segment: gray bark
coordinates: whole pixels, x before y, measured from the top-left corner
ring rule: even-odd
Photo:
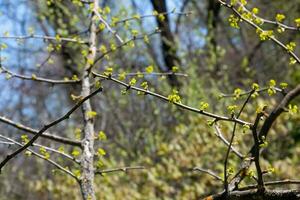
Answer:
[[[81,160],[81,171],[82,175],[81,177],[80,184],[82,195],[84,200],[96,200],[94,186],[94,120],[90,115],[89,117],[89,112],[93,111],[90,100],[83,103],[82,109],[84,120],[84,124],[83,131],[84,137],[82,142],[82,146],[83,150]],[[86,96],[90,94],[90,89],[91,85],[89,76],[92,65],[91,60],[94,61],[96,56],[96,33],[97,29],[96,20],[93,19],[95,15],[94,11],[98,9],[98,0],[94,0],[94,10],[91,17],[91,21],[89,43],[89,53],[87,57],[87,61],[84,70],[82,78],[82,87],[81,96]]]

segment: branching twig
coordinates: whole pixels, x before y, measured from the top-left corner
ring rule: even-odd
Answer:
[[[105,26],[112,35],[114,35],[121,44],[123,43],[123,39],[118,35],[116,31],[111,28],[111,27],[104,19],[100,14],[98,11],[99,10],[94,9],[93,11],[98,18]]]
[[[285,92],[285,90],[275,87],[272,87],[273,90],[274,88],[274,90],[283,94],[287,94]],[[258,90],[255,91],[258,93],[260,93],[268,91],[269,87],[266,87],[262,88]],[[243,92],[238,95],[240,96],[244,96],[249,95],[252,91],[253,90],[250,90]],[[221,97],[234,97],[237,95],[233,94],[221,94]]]
[[[215,119],[217,121],[227,121],[236,122],[237,124],[244,125],[249,125],[251,128],[252,124],[250,123],[233,117],[226,117],[222,116],[207,112],[206,111],[195,108],[185,105],[181,103],[175,102],[171,102],[178,107],[183,109],[186,110],[201,114],[208,117]],[[95,72],[91,72],[96,76],[105,79],[110,80],[118,84],[123,86],[128,89],[132,89],[133,90],[143,92],[144,94],[153,96],[158,98],[167,102],[170,102],[170,100],[166,97],[157,93],[147,90],[134,86],[132,86],[124,82],[114,78],[101,74]]]
[[[145,36],[151,36],[155,34],[161,32],[158,30],[156,30],[148,34],[136,36],[122,43],[115,47],[117,48],[113,49],[109,49],[105,52],[100,55],[100,56],[95,59],[94,65],[100,60],[106,56],[107,55],[119,49],[120,49],[125,46],[136,40],[139,40],[144,39]]]
[[[173,11],[166,12],[155,14],[149,14],[140,16],[136,16],[130,17],[114,22],[114,24],[118,24],[128,22],[126,21],[136,20],[152,17],[156,17],[158,15],[168,15],[172,14],[177,15],[184,15],[186,16],[193,13],[191,12],[176,12],[176,10],[171,10]]]
[[[112,169],[108,169],[95,171],[95,174],[103,175],[104,174],[116,172],[122,172],[127,173],[128,171],[135,170],[140,170],[147,169],[143,166],[136,166],[132,167],[124,167]]]
[[[81,147],[81,142],[79,141],[74,140],[48,133],[44,133],[40,136],[47,139],[48,139],[65,144]],[[20,130],[33,134],[38,134],[39,131],[35,129],[31,128],[19,123],[13,121],[3,116],[0,116],[0,121],[4,123],[14,127]]]
[[[34,155],[50,163],[60,170],[68,174],[74,178],[78,181],[79,181],[77,177],[70,171],[64,167],[63,167],[54,161],[28,148],[26,149]],[[26,146],[10,138],[6,137],[2,135],[0,135],[0,139],[1,138],[5,139],[21,147],[22,147]]]
[[[300,95],[300,84],[294,88],[294,89],[287,93],[287,94],[273,110],[263,123],[262,127],[259,132],[258,137],[260,138],[264,137],[266,138],[269,131],[272,125],[275,121],[284,111],[289,102],[295,98]],[[237,185],[244,179],[246,175],[245,171],[248,169],[252,162],[252,160],[246,159],[241,163],[241,165],[239,170],[237,173],[231,181],[231,182],[229,186],[229,190],[231,191],[237,188]],[[249,153],[249,157],[253,157],[255,152],[255,146],[253,145]]]
[[[33,35],[16,36],[0,36],[0,39],[14,39],[21,40],[35,38],[35,39],[50,40],[54,40],[58,42],[61,41],[71,42],[83,44],[87,44],[86,43],[85,41],[81,41],[77,39],[68,38],[60,37],[59,38],[51,36],[37,35],[35,35],[31,34]]]
[[[256,29],[254,30],[265,31],[262,28],[250,20],[248,19],[244,16],[233,6],[221,0],[218,0],[220,4],[231,9],[238,17],[250,25],[254,28]],[[276,40],[275,36],[270,36],[269,38],[275,43],[288,53],[288,54],[296,60],[296,62],[300,64],[300,59],[294,52],[289,50],[284,44],[277,39]]]
[[[33,144],[45,131],[61,122],[68,118],[69,118],[69,116],[87,100],[98,93],[98,92],[102,91],[102,88],[99,88],[87,96],[82,99],[71,108],[66,114],[50,123],[43,126],[43,128],[39,130],[37,134],[35,134],[31,140],[20,148],[18,149],[14,152],[6,156],[6,157],[0,164],[0,172],[7,162],[9,161],[23,151]]]
[[[69,159],[70,160],[74,161],[75,163],[80,164],[80,161],[74,157],[66,153],[52,148],[42,145],[35,143],[33,143],[32,146],[43,148],[44,148],[49,151],[59,154]]]
[[[232,135],[229,144],[226,154],[224,164],[224,185],[225,193],[227,196],[228,190],[228,183],[227,168],[228,160],[230,152],[231,147],[235,136],[235,133],[237,124],[235,121],[234,126],[232,131]],[[246,105],[249,101],[252,95],[255,91],[256,90],[252,90],[248,95],[248,96],[241,108],[236,118],[238,119],[243,111]]]
[[[229,143],[226,139],[221,132],[221,131],[217,124],[214,125],[216,131],[215,133],[218,138],[220,138],[223,143],[229,147],[230,144]],[[231,145],[231,150],[241,159],[245,158],[243,157],[245,156],[241,154],[237,149],[232,146]]]
[[[196,171],[197,171],[205,173],[213,177],[218,180],[223,182],[223,179],[215,173],[209,170],[204,169],[199,167],[196,167],[191,170]]]
[[[258,16],[258,15],[251,12],[242,4],[239,2],[236,3],[243,8],[243,10],[247,12],[247,13],[251,13],[254,17],[259,19],[260,20],[264,23],[275,25],[276,25],[285,29],[285,30],[296,31],[300,31],[300,27],[295,27],[287,25],[281,22],[269,20]]]
[[[169,72],[150,72],[152,73],[144,72],[134,72],[132,73],[126,73],[123,75],[128,76],[135,76],[139,75],[148,76],[163,76],[172,75],[177,76],[188,77],[188,74],[183,73]],[[110,75],[113,77],[117,77],[121,74],[114,74]]]
[[[51,84],[74,84],[79,83],[82,81],[80,80],[57,80],[44,78],[38,77],[37,76],[33,74],[32,76],[27,76],[18,74],[11,71],[7,69],[2,66],[1,68],[0,66],[0,72],[8,74],[13,78],[14,77],[19,78],[24,80],[28,80],[40,82],[43,82]]]

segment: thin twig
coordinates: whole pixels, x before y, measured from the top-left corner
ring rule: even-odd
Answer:
[[[224,164],[224,186],[225,192],[227,195],[228,191],[228,183],[227,168],[228,160],[230,152],[231,146],[232,146],[235,135],[235,133],[237,124],[235,121],[234,126],[232,131],[232,135],[229,144],[226,154]],[[249,101],[252,95],[255,91],[256,90],[252,90],[248,95],[248,96],[241,108],[236,118],[238,119],[243,111],[246,105]]]
[[[32,34],[33,35],[14,36],[0,36],[0,39],[15,39],[20,40],[29,39],[36,38],[34,39],[50,40],[54,40],[58,42],[60,41],[73,42],[82,44],[86,44],[86,42],[85,41],[81,41],[77,39],[68,38],[62,37],[59,38],[51,36],[40,35],[36,35]]]
[[[40,136],[47,139],[48,139],[65,144],[81,147],[81,142],[79,141],[74,140],[67,138],[58,136],[53,134],[48,133],[44,133]],[[3,116],[0,116],[0,121],[11,126],[23,131],[27,132],[31,134],[38,134],[39,131],[30,127],[24,125],[20,123],[15,122]]]
[[[172,75],[177,76],[188,77],[188,74],[181,73],[171,72],[150,72],[152,73],[144,72],[134,72],[132,73],[126,73],[123,75],[128,76],[135,76],[139,75],[148,76],[163,76]],[[111,76],[113,77],[117,77],[121,75],[122,74],[113,74]]]
[[[213,118],[217,121],[227,121],[236,122],[237,124],[244,125],[248,125],[252,128],[252,124],[248,122],[232,117],[226,117],[222,116],[207,112],[206,111],[195,108],[185,105],[181,103],[175,102],[171,102],[176,106],[185,110],[191,111],[196,113],[201,114],[208,117]],[[166,97],[157,93],[147,90],[134,86],[132,86],[124,82],[114,78],[101,74],[92,71],[92,74],[95,76],[105,79],[110,80],[118,84],[123,86],[128,89],[131,89],[136,91],[143,92],[144,94],[153,96],[158,98],[167,102],[170,102],[170,100]]]
[[[42,145],[35,143],[34,142],[32,146],[43,148],[44,148],[49,151],[59,154],[67,158],[72,161],[73,161],[78,164],[80,164],[80,161],[74,157],[66,153],[52,148]]]
[[[289,103],[291,101],[295,98],[300,95],[300,84],[299,84],[292,90],[288,92],[285,96],[277,105],[266,119],[263,124],[259,132],[258,137],[260,138],[265,137],[265,140],[272,125],[279,116],[284,112],[286,107]],[[229,190],[232,191],[237,188],[237,185],[244,179],[246,175],[245,171],[249,168],[252,163],[253,159],[246,159],[241,163],[239,171],[236,173],[229,186]],[[254,157],[255,149],[255,148],[254,144],[248,154],[251,155],[248,157]]]
[[[221,131],[217,124],[216,125],[216,122],[214,126],[216,131],[215,133],[217,137],[221,139],[222,142],[223,140],[223,143],[229,147],[230,144],[229,143],[226,139],[221,132]],[[237,149],[232,146],[231,145],[231,150],[241,159],[245,158],[243,157],[245,156],[241,154]]]
[[[111,27],[104,19],[100,14],[98,11],[99,10],[93,9],[93,11],[98,18],[105,26],[112,35],[116,37],[118,41],[122,44],[123,43],[123,39],[119,36],[117,32],[111,28]]]
[[[43,128],[39,130],[39,132],[33,136],[33,137],[30,141],[14,152],[6,156],[6,157],[0,164],[0,171],[1,173],[2,169],[6,164],[9,161],[23,151],[33,144],[45,131],[54,126],[58,124],[66,119],[68,119],[71,114],[81,106],[84,102],[92,97],[103,90],[102,89],[101,87],[96,90],[82,99],[71,108],[66,114],[50,123],[43,126]]]
[[[191,11],[187,12],[177,12],[174,10],[172,10],[172,11],[160,13],[154,14],[149,14],[138,16],[139,15],[131,17],[130,17],[114,22],[114,24],[118,24],[128,22],[126,21],[136,20],[152,17],[156,17],[158,15],[168,15],[172,14],[177,15],[184,15],[186,16],[193,13]]]
[[[68,170],[64,167],[63,167],[54,161],[34,151],[29,148],[26,149],[34,155],[50,163],[60,170],[68,174],[72,177],[76,179],[78,181],[79,181],[77,177],[70,171]],[[1,138],[5,139],[21,147],[22,147],[26,146],[10,138],[6,137],[2,135],[0,135],[0,139]]]
[[[196,167],[191,170],[196,171],[198,171],[203,172],[213,177],[218,180],[223,182],[223,179],[215,173],[210,170],[208,170],[198,167]]]
[[[261,27],[256,24],[242,15],[235,7],[229,4],[228,4],[221,0],[218,0],[220,4],[226,7],[231,9],[238,17],[250,25],[257,30],[262,31],[264,31]],[[294,52],[289,50],[284,44],[277,39],[276,40],[275,36],[270,36],[269,39],[276,43],[279,46],[284,50],[292,57],[296,60],[296,62],[300,64],[300,59]]]
[[[38,77],[37,76],[33,74],[32,76],[27,76],[18,74],[11,71],[7,69],[2,66],[1,68],[0,66],[0,72],[3,73],[9,74],[11,77],[12,78],[16,77],[24,80],[28,80],[40,82],[43,82],[51,84],[76,84],[81,82],[81,80],[57,80],[44,78]]]
[[[253,13],[248,10],[242,3],[238,2],[237,3],[238,5],[243,8],[243,10],[247,12],[247,13],[251,13],[251,15],[260,20],[264,23],[275,25],[283,28],[286,30],[295,31],[300,31],[300,27],[296,27],[287,25],[281,22],[269,20],[261,17],[256,14]]]
[[[95,171],[95,174],[103,175],[104,174],[116,172],[122,172],[127,173],[128,171],[135,170],[140,170],[147,169],[143,166],[135,166],[131,167],[125,167],[110,169],[101,170]]]
[[[107,55],[117,50],[118,50],[132,42],[136,40],[139,40],[144,39],[145,36],[151,36],[160,32],[159,30],[156,30],[152,32],[147,34],[137,36],[133,37],[130,39],[115,47],[117,48],[113,49],[109,49],[105,52],[100,55],[100,56],[95,59],[94,65],[100,60],[106,56]]]
[[[13,145],[15,144],[11,142],[1,141],[0,140],[0,144],[7,145]]]
[[[269,87],[265,87],[263,88],[262,88],[258,90],[256,90],[257,93],[261,93],[266,91],[270,88]],[[250,90],[243,92],[238,95],[240,96],[245,96],[251,93],[252,91],[253,90]],[[225,97],[223,98],[230,97],[234,97],[237,95],[233,94],[221,94],[221,97]],[[273,87],[271,88],[278,92],[280,92],[284,94],[285,94],[285,91],[282,89],[275,87]]]

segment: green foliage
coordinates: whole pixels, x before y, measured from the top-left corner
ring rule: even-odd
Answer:
[[[199,109],[204,111],[205,110],[209,107],[209,104],[201,101],[199,104]]]
[[[46,147],[40,147],[39,150],[40,154],[46,158],[44,159],[49,159],[50,157],[50,153],[44,148]]]
[[[80,155],[80,151],[77,149],[73,149],[72,153],[71,151],[72,156],[77,157]]]
[[[173,89],[172,92],[172,94],[168,95],[168,100],[172,103],[181,103],[181,97],[179,96],[179,92],[177,90]]]
[[[238,24],[240,19],[239,18],[234,16],[235,15],[230,15],[229,19],[228,19],[230,26],[234,28],[239,29],[239,25]]]
[[[87,114],[88,118],[95,118],[97,116],[97,112],[95,111],[88,111]]]
[[[28,135],[25,135],[25,134],[21,136],[22,143],[25,144],[29,142],[29,140]]]
[[[148,73],[152,73],[154,68],[153,67],[152,65],[148,65],[150,66],[146,67],[146,72]]]
[[[103,131],[99,131],[98,135],[98,139],[102,141],[107,140],[107,136],[106,135]]]
[[[276,17],[276,21],[281,22],[286,18],[285,15],[281,14],[277,14]]]

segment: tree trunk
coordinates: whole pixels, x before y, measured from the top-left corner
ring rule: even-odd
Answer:
[[[83,127],[84,138],[82,142],[83,149],[81,161],[82,178],[80,184],[81,182],[81,189],[83,197],[84,200],[95,200],[94,181],[94,159],[93,161],[94,153],[94,125],[93,118],[89,117],[88,113],[92,111],[90,100],[85,101],[82,106],[82,110],[84,117],[84,129]],[[85,71],[83,76],[82,83],[82,91],[81,95],[84,96],[88,95],[90,92],[90,84],[89,75],[87,71]]]
[[[96,200],[94,186],[94,119],[88,114],[93,111],[90,100],[88,100],[83,103],[82,108],[83,115],[84,119],[84,125],[83,129],[84,137],[82,143],[83,150],[81,160],[81,170],[82,176],[80,182],[81,189],[82,195],[84,200]],[[95,15],[94,11],[93,12],[91,18],[90,34],[89,41],[89,53],[87,59],[86,65],[83,72],[82,79],[82,87],[81,96],[86,96],[90,94],[90,89],[91,85],[89,76],[91,68],[96,56],[96,35],[97,27],[96,22],[93,18]],[[98,10],[98,0],[94,0],[94,10],[97,10]]]
[[[216,75],[220,75],[218,73],[220,69],[220,65],[218,60],[217,39],[217,28],[219,19],[220,7],[220,3],[216,0],[208,0],[208,5],[207,10],[208,8],[207,15],[207,28],[208,32],[207,36],[208,40],[208,44],[207,44],[209,51],[211,59],[211,61],[213,65],[213,69],[212,69]]]
[[[168,71],[172,71],[172,67],[174,66],[178,66],[180,65],[180,61],[176,54],[177,49],[173,33],[171,32],[169,20],[168,15],[165,15],[165,19],[163,20],[160,19],[159,16],[156,16],[156,20],[159,28],[161,31],[161,46],[163,57],[164,62]],[[159,13],[165,13],[167,12],[167,8],[166,1],[164,0],[151,0],[154,10],[155,10]],[[175,75],[169,75],[168,78],[169,82],[171,86],[180,86],[180,84],[178,80]],[[160,68],[163,70],[165,69]]]

